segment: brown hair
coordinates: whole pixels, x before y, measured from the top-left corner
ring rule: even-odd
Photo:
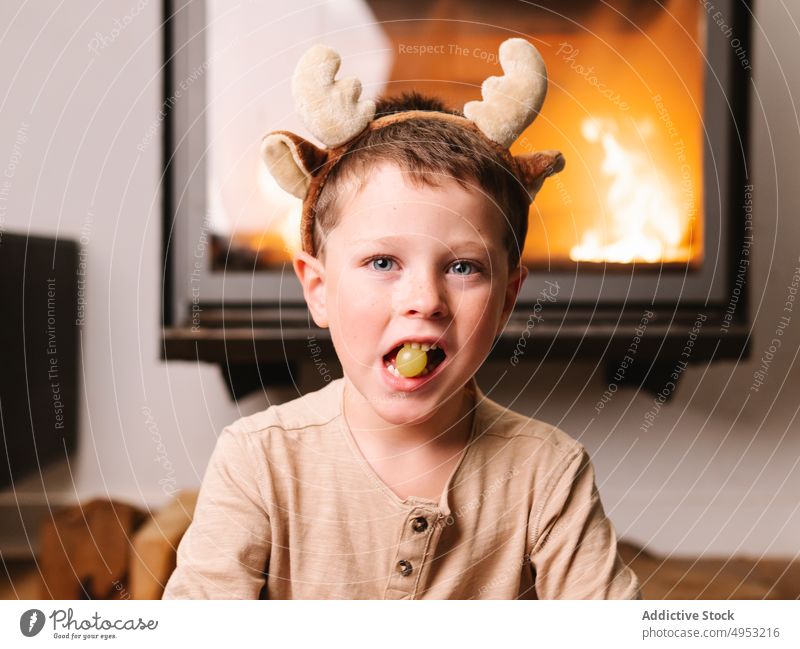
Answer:
[[[498,150],[479,133],[447,121],[421,118],[396,122],[376,130],[368,129],[355,139],[347,153],[338,160],[327,176],[314,209],[314,249],[321,258],[324,253],[324,241],[340,219],[339,200],[353,178],[360,183],[379,162],[390,162],[409,174],[413,182],[429,186],[438,186],[443,178],[453,179],[466,188],[474,182],[494,200],[507,225],[503,242],[508,253],[509,270],[514,269],[519,262],[528,227],[529,194]],[[382,98],[377,101],[376,117],[412,110],[432,110],[461,116],[460,112],[446,109],[439,100],[414,93],[407,93],[398,97]]]

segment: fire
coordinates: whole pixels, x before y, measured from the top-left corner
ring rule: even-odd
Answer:
[[[656,161],[649,161],[648,151],[637,151],[624,147],[615,135],[616,125],[611,120],[590,119],[583,120],[581,127],[582,134],[588,142],[601,144],[604,155],[601,172],[610,179],[603,203],[605,214],[602,225],[585,229],[579,244],[572,247],[569,257],[574,261],[630,263],[635,262],[655,263],[685,260],[690,254],[690,223],[681,207],[678,189],[659,172]],[[640,136],[645,137],[655,129],[652,122],[647,120],[636,126]]]
[[[249,233],[252,246],[257,238],[259,243],[255,247],[263,256],[268,255],[271,263],[283,261],[288,261],[293,253],[301,248],[300,224],[301,220],[302,202],[282,190],[263,164],[258,164],[258,180],[260,188],[265,200],[265,204],[269,206],[270,218],[264,232]]]

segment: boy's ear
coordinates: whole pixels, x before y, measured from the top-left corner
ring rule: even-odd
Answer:
[[[526,266],[520,262],[517,268],[510,273],[508,282],[505,293],[503,309],[495,336],[499,336],[506,325],[516,303],[517,297],[528,274],[528,270]]]
[[[301,250],[296,252],[293,257],[293,268],[303,288],[304,296],[310,312],[315,323],[322,328],[328,328],[328,321],[325,292],[325,273],[323,263],[318,259]]]

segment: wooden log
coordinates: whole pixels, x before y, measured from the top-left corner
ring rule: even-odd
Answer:
[[[130,591],[133,599],[160,599],[170,576],[175,569],[178,544],[191,523],[198,495],[198,490],[186,490],[179,493],[173,501],[153,515],[134,535],[130,569]]]
[[[136,507],[106,499],[95,499],[87,503],[58,509],[50,519],[46,519],[40,529],[40,551],[39,562],[42,575],[42,599],[126,599],[130,597],[127,583],[131,549],[131,539],[135,530],[146,520],[148,513]]]

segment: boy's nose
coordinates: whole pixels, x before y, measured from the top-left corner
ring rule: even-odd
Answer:
[[[400,310],[403,315],[430,318],[438,318],[445,317],[449,313],[443,287],[435,279],[432,274],[419,274],[409,279],[400,290],[399,301]]]

